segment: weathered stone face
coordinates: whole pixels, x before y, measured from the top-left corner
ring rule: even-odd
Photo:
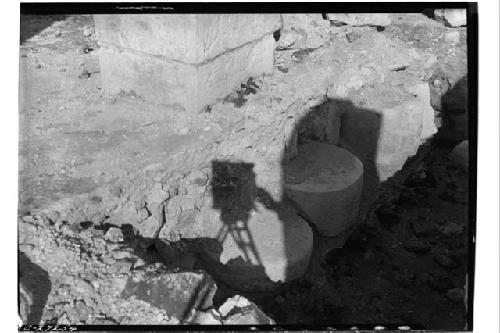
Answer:
[[[239,48],[229,53],[223,54],[209,62],[198,65],[185,64],[154,56],[141,54],[121,48],[105,46],[103,45],[99,51],[99,59],[102,70],[102,83],[105,90],[108,94],[115,94],[121,91],[133,91],[148,101],[159,104],[179,104],[189,111],[198,111],[204,106],[215,102],[229,93],[249,77],[272,72],[273,68],[273,53],[275,43],[271,34],[262,39]]]
[[[279,14],[185,14],[165,14],[151,15],[94,15],[97,37],[101,44],[111,45],[144,53],[163,57],[186,64],[198,64],[210,61],[215,57],[272,33],[281,28],[281,18]]]
[[[354,152],[363,161],[373,161],[377,170],[379,181],[383,181],[390,177],[400,170],[408,158],[416,153],[421,143],[437,132],[434,122],[434,111],[430,104],[430,94],[428,84],[422,83],[408,89],[414,95],[413,99],[394,106],[375,111],[357,110],[343,114],[342,127],[341,145]]]
[[[133,91],[148,101],[159,104],[178,104],[188,111],[197,111],[225,96],[250,77],[271,73],[273,69],[275,42],[271,33],[281,27],[280,15],[212,15],[95,15],[97,37],[101,46],[99,53],[103,89],[109,94]]]

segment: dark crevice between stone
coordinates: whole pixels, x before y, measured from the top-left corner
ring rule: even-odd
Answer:
[[[281,36],[281,30],[278,30],[273,33],[273,38],[274,38],[276,42],[278,42]]]

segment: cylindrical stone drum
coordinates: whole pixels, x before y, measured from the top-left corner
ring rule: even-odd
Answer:
[[[298,155],[285,166],[285,194],[293,202],[296,207],[310,222],[315,224],[320,234],[329,237],[338,235],[354,224],[358,214],[363,182],[363,163],[347,150],[334,145],[317,142],[312,142],[299,147]]]

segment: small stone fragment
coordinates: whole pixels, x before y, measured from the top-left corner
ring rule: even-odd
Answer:
[[[347,41],[350,43],[354,42],[360,39],[361,37],[361,35],[355,32],[349,32],[345,34]]]
[[[147,264],[146,263],[143,259],[140,258],[139,257],[133,265],[133,268],[136,269],[138,269],[143,267]]]
[[[90,36],[94,33],[94,29],[93,28],[89,26],[85,26],[83,30],[83,34],[85,37],[89,37]]]
[[[240,308],[245,307],[250,305],[251,303],[249,300],[242,296],[238,295],[234,296],[234,297],[227,299],[225,303],[219,307],[219,313],[224,317],[228,316],[229,313],[235,308]]]
[[[111,253],[113,254],[112,255],[113,259],[118,260],[126,259],[131,258],[131,253],[126,251],[115,251]]]
[[[219,311],[224,318],[224,324],[229,325],[273,325],[275,324],[274,320],[269,317],[255,304],[242,296],[237,295],[227,300],[219,309]]]
[[[89,283],[81,279],[78,279],[75,285],[75,290],[80,293],[83,294],[90,294],[94,290],[92,285]]]
[[[120,228],[112,227],[106,232],[105,236],[104,234],[104,239],[111,242],[118,243],[123,241],[124,239],[122,230]]]
[[[114,270],[118,273],[126,273],[130,271],[133,265],[133,263],[124,260],[120,260],[113,264],[113,266]]]

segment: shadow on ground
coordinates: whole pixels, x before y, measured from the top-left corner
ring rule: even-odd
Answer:
[[[47,272],[31,261],[23,252],[19,251],[18,256],[19,282],[19,292],[20,302],[28,305],[26,308],[28,316],[26,320],[26,324],[39,324],[41,320],[44,308],[47,302],[48,296],[51,290],[51,283]],[[24,305],[20,305],[22,310],[23,306]]]
[[[20,43],[22,44],[32,37],[36,35],[48,27],[50,27],[54,22],[61,21],[66,19],[67,15],[21,15],[20,22]]]

